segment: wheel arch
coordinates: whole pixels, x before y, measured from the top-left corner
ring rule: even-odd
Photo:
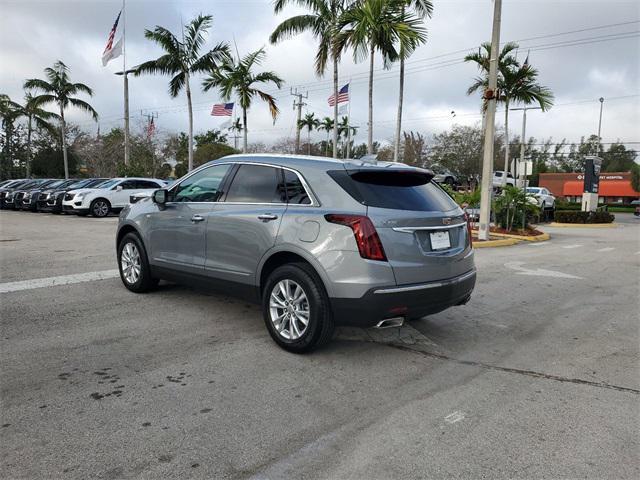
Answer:
[[[118,247],[123,237],[129,233],[133,233],[137,235],[140,239],[144,246],[144,242],[143,237],[139,231],[136,227],[130,224],[126,224],[119,228],[117,233],[116,240],[116,248]]]
[[[270,273],[280,266],[289,263],[304,263],[310,266],[318,276],[322,282],[326,292],[329,297],[333,297],[331,286],[326,273],[320,264],[309,254],[302,249],[292,245],[288,245],[281,248],[273,250],[264,255],[258,267],[256,278],[256,286],[261,298],[263,288]]]

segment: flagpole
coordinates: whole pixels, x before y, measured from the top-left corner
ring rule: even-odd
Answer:
[[[129,129],[129,103],[128,80],[128,73],[126,67],[126,5],[125,0],[123,0],[122,7],[122,22],[123,62],[123,77],[124,99],[124,162],[125,166],[129,165],[130,150],[129,145],[129,138],[130,134]]]
[[[347,137],[346,156],[347,161],[350,157],[350,149],[351,129],[350,120],[351,92],[349,92],[349,102],[347,114]],[[348,84],[350,90],[351,77]]]

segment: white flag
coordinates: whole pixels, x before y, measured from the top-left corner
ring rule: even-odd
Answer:
[[[122,55],[122,38],[120,38],[111,49],[107,50],[103,53],[102,60],[103,66],[106,66],[109,61],[118,57]]]
[[[231,127],[232,123],[231,119],[227,120],[221,124],[220,124],[218,128],[221,130],[226,129],[230,127]]]
[[[348,110],[348,103],[347,103],[339,106],[338,110],[338,114],[342,115],[343,114],[347,114]]]

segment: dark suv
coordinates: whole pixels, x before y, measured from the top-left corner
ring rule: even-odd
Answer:
[[[63,186],[74,182],[77,180],[75,179],[66,180],[62,179],[52,180],[39,185],[25,192],[22,198],[22,204],[20,208],[25,211],[38,212],[38,200],[42,192],[49,189]]]
[[[62,213],[62,202],[67,191],[83,188],[92,188],[109,179],[107,178],[90,178],[88,179],[68,181],[69,182],[55,187],[51,186],[40,193],[37,202],[37,206],[38,210],[43,212]]]
[[[5,208],[5,198],[8,193],[13,191],[22,186],[32,181],[29,179],[16,179],[12,180],[4,181],[0,187],[0,209]]]

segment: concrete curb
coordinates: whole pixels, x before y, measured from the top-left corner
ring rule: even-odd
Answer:
[[[615,223],[616,222],[610,223],[603,223],[583,224],[561,223],[552,222],[548,226],[552,227],[565,228],[617,228],[619,224]]]
[[[501,247],[510,246],[520,243],[520,240],[513,238],[503,238],[505,239],[492,240],[480,242],[481,241],[474,241],[473,245],[473,249],[482,248]]]
[[[491,233],[492,236],[496,236],[500,237],[511,238],[524,241],[533,242],[538,242],[545,241],[550,239],[550,235],[547,233],[543,233],[542,235],[532,236],[527,236],[517,235],[498,233]]]

